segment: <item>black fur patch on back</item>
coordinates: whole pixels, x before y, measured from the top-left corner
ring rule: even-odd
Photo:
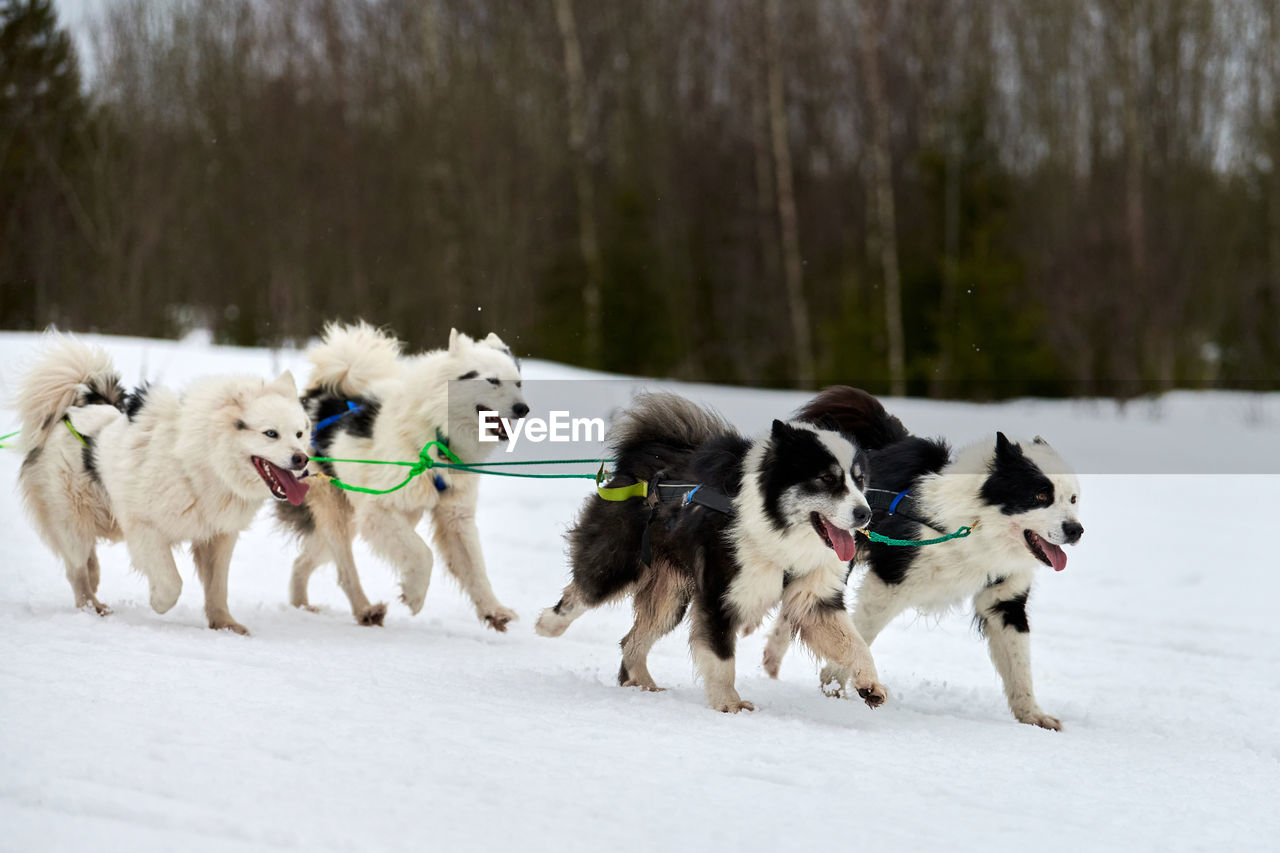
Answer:
[[[149,391],[149,385],[145,383],[136,388],[125,397],[123,410],[131,422],[134,421],[146,404]]]
[[[872,475],[870,485],[874,488],[899,492],[912,489],[923,476],[941,471],[950,461],[950,449],[943,440],[908,437],[901,441],[869,454],[869,462]],[[868,547],[870,569],[884,582],[891,585],[901,583],[905,578],[911,564],[918,555],[917,548],[892,546],[873,542]],[[902,539],[926,538],[936,534],[919,523],[897,515],[891,516],[881,510],[874,514],[872,529],[886,536]]]
[[[1045,474],[1024,454],[1019,445],[1012,443],[1001,433],[997,433],[997,444],[989,475],[981,487],[980,497],[987,505],[999,507],[1004,515],[1013,515],[1047,505],[1053,501],[1053,484]],[[1047,494],[1048,501],[1038,500],[1036,495]]]
[[[1028,593],[1024,591],[1010,599],[998,602],[990,607],[988,611],[990,618],[994,618],[998,615],[1002,618],[1003,626],[1014,630],[1019,633],[1029,633],[1029,623],[1026,611]]]
[[[96,467],[96,458],[93,438],[86,436],[84,439],[84,444],[82,448],[82,461],[86,472],[90,478],[96,482],[101,482],[99,474]]]
[[[758,482],[764,498],[764,508],[775,529],[783,530],[788,522],[782,513],[781,496],[790,488],[815,481],[824,473],[838,466],[838,461],[817,435],[808,429],[801,429],[776,420],[758,476]],[[837,488],[847,491],[842,478]]]
[[[341,415],[337,419],[312,433],[312,447],[319,452],[312,455],[327,456],[334,439],[339,433],[346,433],[356,437],[371,438],[380,408],[380,402],[371,398],[357,397],[349,398],[333,395],[321,389],[314,389],[301,400],[313,424],[318,424],[333,416]],[[326,474],[335,476],[331,463],[318,463]],[[352,411],[347,403],[355,404],[357,411]]]

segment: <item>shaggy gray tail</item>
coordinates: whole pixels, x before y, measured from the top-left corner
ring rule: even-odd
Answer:
[[[905,438],[910,434],[898,418],[887,413],[880,401],[867,392],[850,386],[839,385],[827,387],[797,412],[797,419],[825,428],[836,429],[853,437],[859,447],[869,450],[880,449]]]
[[[25,454],[44,445],[51,431],[72,407],[104,405],[123,411],[126,395],[110,357],[104,349],[86,344],[73,337],[51,332],[45,338],[43,351],[24,377],[18,394],[17,405],[22,424],[22,443]]]
[[[673,451],[691,452],[713,438],[733,432],[733,427],[720,415],[675,394],[655,392],[637,396],[630,407],[618,415],[608,433],[607,442],[616,456],[620,458],[642,450],[648,446],[661,446]]]

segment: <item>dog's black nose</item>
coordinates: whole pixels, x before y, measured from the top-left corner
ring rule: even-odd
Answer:
[[[856,507],[853,513],[854,528],[864,528],[871,518],[872,512],[868,507]]]
[[[299,452],[295,452],[291,458],[291,465],[294,470],[299,470],[304,469],[308,461],[308,456]]]
[[[525,403],[521,402],[514,405],[512,411],[516,418],[523,418],[528,414],[529,408]]]
[[[1063,524],[1063,531],[1065,538],[1066,544],[1074,544],[1078,542],[1082,536],[1083,532],[1083,526],[1076,522],[1067,522]]]

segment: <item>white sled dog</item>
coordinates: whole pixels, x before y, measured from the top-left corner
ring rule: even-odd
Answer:
[[[316,426],[313,438],[314,455],[342,459],[415,460],[426,443],[438,439],[465,463],[481,461],[497,444],[480,440],[479,412],[492,411],[509,420],[522,418],[530,411],[523,398],[520,365],[495,333],[477,342],[453,329],[446,349],[401,358],[402,343],[367,324],[327,326],[322,342],[309,351],[313,368],[303,401]],[[316,485],[301,506],[279,506],[279,520],[300,537],[301,549],[293,568],[290,597],[292,605],[309,609],[308,579],[320,564],[336,562],[339,583],[359,624],[382,625],[387,605],[370,603],[361,585],[352,551],[352,539],[358,531],[377,554],[391,563],[399,575],[402,601],[417,615],[424,603],[433,566],[433,551],[414,529],[425,512],[431,515],[433,538],[446,566],[472,601],[481,620],[501,632],[517,614],[499,602],[487,577],[475,517],[479,489],[476,475],[436,467],[397,490],[380,495],[341,491],[330,484]],[[405,478],[404,467],[326,462],[317,464],[326,475],[363,488],[390,489]],[[499,442],[509,439],[503,425],[488,434]],[[437,447],[432,458],[447,462]]]
[[[298,401],[294,379],[288,372],[271,382],[249,377],[214,376],[193,382],[182,395],[164,389],[143,387],[126,395],[107,352],[69,337],[52,334],[43,353],[26,377],[19,394],[24,460],[18,477],[25,504],[41,538],[62,559],[78,607],[91,607],[101,615],[111,612],[97,597],[99,566],[94,547],[98,539],[125,540],[133,567],[149,579],[151,607],[162,614],[176,604],[183,585],[172,554],[175,545],[189,541],[205,594],[205,609],[210,628],[248,632],[227,610],[228,571],[234,545],[267,496],[300,503],[308,488],[291,473],[305,469],[309,421]]]

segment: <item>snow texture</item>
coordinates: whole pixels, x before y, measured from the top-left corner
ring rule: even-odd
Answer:
[[[186,585],[179,605],[163,617],[149,610],[145,580],[130,571],[123,545],[102,546],[101,598],[116,610],[107,619],[76,610],[60,566],[34,535],[17,497],[18,455],[0,453],[0,850],[517,850],[546,851],[875,849],[882,850],[1277,849],[1280,772],[1280,626],[1274,615],[1280,572],[1275,553],[1280,395],[1182,393],[1139,404],[1031,401],[992,405],[887,401],[913,430],[967,443],[1000,428],[1012,435],[1042,434],[1082,471],[1084,537],[1063,573],[1041,572],[1031,602],[1035,678],[1040,705],[1065,722],[1061,734],[1016,724],[967,612],[899,618],[872,647],[891,702],[879,710],[820,694],[814,663],[796,649],[775,682],[762,673],[760,633],[741,642],[737,688],[758,710],[731,717],[710,711],[695,680],[683,627],[656,647],[649,663],[665,694],[617,688],[618,641],[631,624],[624,604],[586,614],[556,641],[533,635],[537,612],[556,600],[567,574],[562,534],[587,491],[584,481],[488,481],[481,490],[480,529],[494,589],[522,617],[505,636],[487,630],[439,565],[421,616],[394,603],[383,629],[355,625],[329,566],[310,583],[317,614],[286,606],[292,544],[263,513],[239,543],[231,571],[231,612],[254,632],[248,637],[205,629],[200,586],[185,552],[178,557]],[[143,376],[174,385],[207,372],[307,373],[300,352],[224,349],[197,338],[181,342],[91,337],[108,347],[130,384]],[[683,385],[750,432],[793,410],[804,394]],[[11,395],[37,336],[0,334],[4,394]],[[391,572],[359,544],[356,555],[371,599],[396,601]],[[578,378],[582,371],[527,360],[526,379]]]

